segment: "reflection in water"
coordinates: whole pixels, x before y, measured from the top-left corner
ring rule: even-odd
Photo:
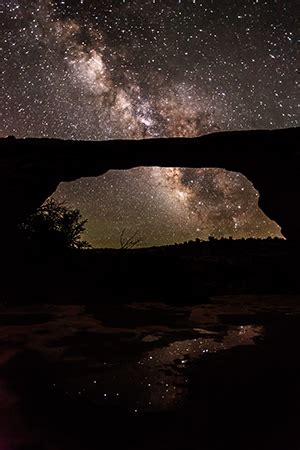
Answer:
[[[86,395],[94,402],[101,405],[105,404],[126,405],[132,412],[164,410],[176,407],[183,401],[188,388],[188,380],[185,368],[188,367],[189,360],[204,357],[208,354],[217,352],[241,345],[254,345],[254,338],[262,334],[262,327],[248,325],[231,328],[225,336],[221,336],[216,333],[209,333],[209,338],[205,335],[194,339],[176,341],[164,347],[155,349],[145,353],[137,361],[120,364],[108,365],[105,370],[100,370],[97,375],[97,379],[91,380],[81,380],[81,387],[77,391],[70,392],[71,395]],[[78,389],[78,379],[74,386]]]
[[[240,345],[252,345],[255,337],[261,334],[263,328],[249,325],[230,330],[227,335],[218,341],[212,338],[203,337],[190,340],[177,341],[172,343],[168,346],[151,351],[139,362],[147,369],[149,382],[154,384],[155,388],[151,390],[150,395],[151,400],[149,402],[152,408],[150,409],[168,409],[174,406],[179,402],[183,401],[187,388],[188,379],[184,370],[190,359],[203,357],[209,353],[213,353],[234,347]],[[163,370],[168,367],[169,371]]]
[[[0,366],[1,373],[0,382],[0,450],[19,450],[22,443],[29,449],[42,447],[30,444],[41,436],[40,423],[33,429],[28,426],[28,419],[23,408],[29,400],[31,409],[31,397],[27,395],[33,390],[31,374],[35,374],[38,368],[39,399],[46,392],[46,396],[55,392],[56,400],[69,403],[76,409],[93,402],[100,416],[109,410],[123,419],[129,413],[139,421],[141,412],[177,409],[180,415],[180,405],[194,395],[195,384],[188,381],[198,379],[196,370],[214,366],[213,353],[220,352],[217,360],[228,364],[226,350],[236,346],[252,345],[260,341],[254,339],[264,332],[264,328],[250,324],[258,323],[267,325],[274,311],[282,317],[289,315],[300,315],[300,305],[299,296],[238,296],[214,299],[208,304],[180,307],[173,307],[161,304],[132,304],[127,306],[98,304],[94,308],[77,305],[5,307],[0,310],[0,339],[1,343]],[[49,449],[67,448],[63,445],[51,447],[49,442]],[[89,402],[72,401],[83,398]],[[35,356],[28,359],[28,353]]]
[[[0,327],[0,337],[3,343],[2,350],[2,365],[22,348],[36,351],[42,354],[58,375],[53,382],[53,389],[62,389],[74,398],[85,397],[97,405],[109,405],[124,408],[132,412],[167,410],[180,405],[188,391],[188,369],[190,361],[239,345],[252,345],[255,337],[262,333],[262,328],[253,325],[230,327],[222,327],[222,333],[216,331],[215,326],[220,308],[216,303],[212,309],[210,305],[201,305],[180,310],[164,305],[149,305],[131,306],[127,310],[130,318],[144,314],[141,327],[129,327],[124,316],[124,309],[110,311],[107,305],[97,315],[87,313],[84,306],[46,306],[35,309],[27,308],[2,313],[2,322],[5,326]],[[156,324],[157,314],[164,314],[165,324]],[[232,312],[233,308],[228,301],[225,306]],[[119,324],[123,326],[114,326],[114,321]],[[225,311],[223,302],[221,312]],[[106,324],[107,316],[111,322]]]

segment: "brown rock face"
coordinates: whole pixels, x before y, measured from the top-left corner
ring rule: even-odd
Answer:
[[[139,166],[185,167],[217,167],[242,173],[252,182],[260,194],[260,208],[281,226],[283,235],[289,239],[300,240],[300,215],[298,210],[300,203],[300,150],[299,146],[300,128],[271,131],[252,131],[217,133],[196,138],[154,139],[131,141],[126,140],[95,142],[49,140],[45,139],[16,139],[12,138],[0,139],[0,198],[2,213],[0,228],[2,236],[13,231],[17,224],[44,202],[56,189],[60,182],[74,180],[81,177],[98,176],[111,169],[127,169]]]

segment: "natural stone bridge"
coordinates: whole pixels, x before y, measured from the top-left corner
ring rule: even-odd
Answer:
[[[195,138],[152,139],[131,141],[127,140],[92,142],[39,139],[16,139],[12,138],[0,139],[0,199],[2,211],[1,231],[3,235],[12,231],[17,224],[44,202],[56,189],[60,182],[74,180],[81,177],[98,176],[111,169],[127,169],[139,166],[185,167],[216,167],[243,173],[260,193],[259,205],[264,212],[281,226],[283,235],[291,239],[300,239],[300,150],[299,146],[300,128],[271,131],[250,131],[217,133]]]

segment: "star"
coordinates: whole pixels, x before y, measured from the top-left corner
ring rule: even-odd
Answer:
[[[1,12],[2,39],[1,43],[2,65],[1,73],[0,136],[41,137],[88,140],[193,136],[218,131],[292,127],[299,126],[299,76],[297,70],[297,54],[298,16],[295,1],[282,2],[280,13],[274,0],[257,1],[235,0],[228,2],[177,0],[78,1],[64,0],[6,0]],[[145,245],[172,243],[196,237],[205,239],[211,234],[215,236],[254,237],[281,236],[279,227],[263,215],[257,204],[259,195],[244,177],[217,169],[203,170],[143,168],[124,173],[113,172],[97,180],[80,181],[60,186],[55,196],[80,209],[88,222],[87,234],[94,245],[116,246],[121,229],[140,230]]]

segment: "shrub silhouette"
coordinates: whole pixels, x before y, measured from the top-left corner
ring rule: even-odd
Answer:
[[[26,219],[20,226],[21,230],[27,239],[34,245],[51,250],[62,249],[82,249],[91,247],[88,242],[81,240],[81,236],[85,229],[86,220],[83,220],[79,209],[69,209],[62,203],[50,199],[37,209],[38,210]]]

